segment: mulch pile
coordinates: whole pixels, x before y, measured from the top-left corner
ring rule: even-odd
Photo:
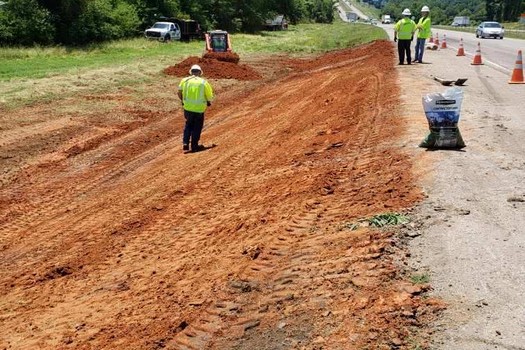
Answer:
[[[164,73],[168,75],[178,76],[180,77],[187,76],[192,65],[196,64],[200,65],[203,70],[203,76],[207,78],[218,79],[254,80],[257,80],[262,78],[259,73],[249,66],[236,64],[231,62],[220,61],[215,59],[201,58],[192,56],[177,64],[164,69]]]

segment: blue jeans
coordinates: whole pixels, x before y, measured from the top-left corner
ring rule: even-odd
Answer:
[[[423,55],[425,47],[425,43],[426,39],[424,38],[417,38],[415,49],[415,60],[422,62],[423,58]]]
[[[184,110],[184,115],[186,122],[183,134],[183,145],[190,145],[190,137],[191,139],[191,149],[194,151],[198,149],[199,141],[203,127],[204,121],[204,113],[200,113],[192,112]]]

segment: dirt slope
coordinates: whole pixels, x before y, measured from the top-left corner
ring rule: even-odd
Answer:
[[[343,223],[377,213],[402,210],[413,205],[422,195],[412,179],[411,162],[395,146],[403,127],[393,111],[398,99],[391,44],[382,42],[356,49],[343,51],[311,61],[284,61],[254,65],[266,77],[264,81],[238,84],[214,80],[220,97],[207,116],[203,142],[217,146],[196,154],[183,155],[179,136],[183,126],[177,104],[146,98],[128,108],[131,98],[125,91],[115,96],[90,96],[64,104],[88,103],[92,114],[71,117],[59,106],[38,106],[11,112],[10,118],[2,119],[2,176],[0,228],[0,348],[15,349],[284,349],[301,348],[360,349],[407,348],[436,305],[435,301],[418,297],[424,288],[403,282],[396,260],[399,255],[398,240],[390,231],[346,230]],[[160,83],[175,92],[178,79],[168,78]]]

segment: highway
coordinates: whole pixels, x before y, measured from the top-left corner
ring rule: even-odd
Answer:
[[[525,40],[509,38],[499,39],[484,39],[476,38],[474,33],[470,33],[438,29],[433,29],[434,35],[438,34],[441,42],[445,34],[447,41],[447,46],[449,50],[458,50],[460,39],[463,38],[465,52],[467,56],[474,57],[478,41],[481,45],[481,51],[482,59],[485,64],[490,65],[499,70],[505,72],[511,72],[514,68],[518,50],[525,51]],[[393,38],[393,25],[379,25],[385,29],[391,38]]]
[[[350,10],[358,15],[360,19],[364,20],[368,20],[369,18],[368,16],[361,12],[358,8],[353,5],[349,1],[345,0],[343,0],[343,1]],[[337,5],[340,15],[343,20],[343,21],[347,21],[347,19],[345,13],[345,9],[342,9],[338,3]],[[342,16],[344,13],[344,17]]]

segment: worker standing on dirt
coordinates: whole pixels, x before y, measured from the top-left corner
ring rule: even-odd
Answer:
[[[178,97],[182,100],[184,111],[184,116],[186,121],[183,136],[183,151],[189,151],[191,146],[191,152],[196,152],[203,149],[203,146],[198,145],[204,122],[204,112],[210,105],[214,97],[213,90],[208,81],[201,77],[203,72],[199,65],[193,65],[189,72],[192,75],[183,79],[179,84]]]
[[[421,10],[421,14],[422,16],[417,23],[416,28],[418,31],[417,39],[415,49],[415,58],[414,62],[423,63],[423,54],[424,52],[426,39],[430,38],[431,34],[431,20],[429,15],[430,11],[428,6],[423,6]]]
[[[411,65],[411,48],[410,48],[416,28],[416,25],[414,21],[410,19],[411,11],[407,8],[402,12],[403,18],[396,23],[394,27],[394,41],[398,43],[399,65],[404,65],[405,55],[407,59],[407,64]]]

